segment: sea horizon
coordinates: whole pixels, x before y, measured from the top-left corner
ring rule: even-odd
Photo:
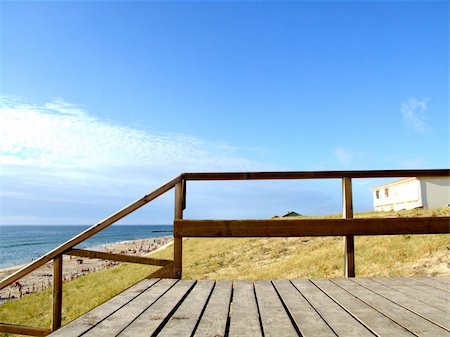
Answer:
[[[49,224],[31,225],[27,224],[17,225],[8,225],[2,224],[0,230],[0,268],[5,268],[12,267],[28,263],[34,260],[90,227],[92,225],[59,225]],[[135,225],[125,224],[115,224],[96,234],[76,247],[81,248],[94,247],[106,244],[110,244],[118,242],[143,239],[154,237],[173,236],[173,225],[160,225],[156,224],[150,225],[139,224]]]

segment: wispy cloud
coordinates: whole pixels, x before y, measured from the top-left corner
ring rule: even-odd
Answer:
[[[263,164],[247,159],[258,150],[239,147],[222,142],[214,142],[189,135],[166,133],[157,133],[104,120],[95,116],[83,107],[59,100],[37,105],[8,97],[0,97],[0,223],[92,224],[126,205],[179,173],[189,171],[228,171],[277,170],[276,165]],[[194,218],[218,218],[237,217],[247,218],[270,217],[293,209],[305,214],[332,213],[339,209],[340,195],[317,182],[311,187],[304,182],[293,189],[293,182],[254,182],[201,183],[193,182],[188,183],[189,198],[186,216]],[[126,223],[169,223],[173,218],[173,195],[167,194],[156,200],[151,204],[126,218]],[[337,148],[334,153],[341,163],[350,163],[357,154],[342,148]],[[337,185],[333,191],[340,191]]]
[[[400,110],[403,115],[403,119],[406,127],[410,128],[419,133],[424,132],[427,128],[426,122],[427,118],[427,109],[428,107],[426,99],[422,100],[419,100],[413,97],[408,100],[402,104]]]
[[[10,97],[0,96],[0,207],[0,222],[7,223],[24,221],[36,223],[93,223],[153,189],[174,176],[186,171],[219,171],[256,170],[261,168],[258,164],[245,158],[251,150],[239,148],[223,142],[215,142],[184,134],[158,133],[103,120],[93,115],[85,108],[64,101],[60,99],[38,105]],[[131,221],[142,222],[142,219],[167,222],[167,215],[171,216],[172,198],[165,197],[153,203],[151,208],[153,216],[144,215]]]
[[[14,175],[19,168],[22,174],[28,169],[32,170],[33,175],[58,176],[74,180],[84,180],[92,178],[96,181],[111,180],[129,175],[130,181],[144,173],[148,177],[150,173],[160,176],[164,172],[176,174],[188,170],[214,170],[250,168],[255,165],[241,156],[238,149],[226,144],[204,140],[188,135],[164,133],[154,133],[104,121],[92,115],[86,110],[78,106],[59,100],[39,105],[32,105],[5,97],[0,97],[0,117],[2,122],[0,126],[0,175]]]

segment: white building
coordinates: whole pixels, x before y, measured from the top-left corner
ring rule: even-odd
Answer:
[[[376,187],[372,189],[374,202],[374,209],[377,211],[388,211],[392,210],[396,211],[404,209],[423,208],[441,208],[450,203],[450,177],[414,177],[410,178],[406,178],[395,181]]]

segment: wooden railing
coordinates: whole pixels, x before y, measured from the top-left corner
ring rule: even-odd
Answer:
[[[70,255],[83,257],[104,259],[125,262],[160,266],[164,267],[147,277],[166,277],[170,278],[181,277],[181,272],[175,273],[174,265],[173,261],[145,257],[116,254],[104,252],[99,252],[82,249],[74,249],[75,246],[90,238],[97,233],[101,231],[158,197],[167,192],[176,186],[181,185],[182,176],[180,175],[160,187],[154,191],[146,195],[84,231],[41,257],[0,281],[0,289],[4,288],[49,262],[53,260],[53,304],[52,325],[50,329],[39,328],[5,323],[0,323],[0,332],[4,332],[37,336],[44,336],[61,327],[62,313],[62,283],[63,255]]]
[[[62,281],[63,255],[69,255],[159,266],[163,267],[148,277],[182,278],[182,249],[183,237],[288,237],[311,236],[344,236],[344,268],[346,277],[355,277],[354,244],[354,235],[363,235],[429,234],[450,233],[450,217],[386,218],[353,219],[352,178],[432,177],[450,177],[450,169],[434,170],[335,171],[305,172],[246,172],[224,173],[184,173],[168,182],[152,192],[139,199],[59,246],[13,274],[0,281],[0,290],[47,263],[53,260],[53,308],[52,325],[50,329],[37,328],[4,323],[0,323],[0,332],[18,333],[43,337],[61,326],[62,310]],[[238,180],[268,180],[271,179],[342,179],[343,219],[304,219],[230,220],[183,220],[183,211],[186,207],[186,193],[187,181]],[[93,251],[82,249],[75,249],[74,247],[175,187],[174,226],[174,261]]]

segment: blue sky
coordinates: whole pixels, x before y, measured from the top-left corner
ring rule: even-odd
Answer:
[[[449,5],[447,1],[428,1],[218,2],[5,2],[1,2],[0,99],[0,223],[90,224],[96,222],[183,171],[300,170],[438,168],[449,168]],[[261,218],[294,210],[306,214],[334,213],[341,209],[340,182],[274,182],[192,183],[189,187],[187,218]],[[172,195],[167,195],[128,219],[128,223],[169,223],[172,218]],[[361,180],[354,183],[356,210],[370,210],[372,206],[370,188],[381,182]]]

